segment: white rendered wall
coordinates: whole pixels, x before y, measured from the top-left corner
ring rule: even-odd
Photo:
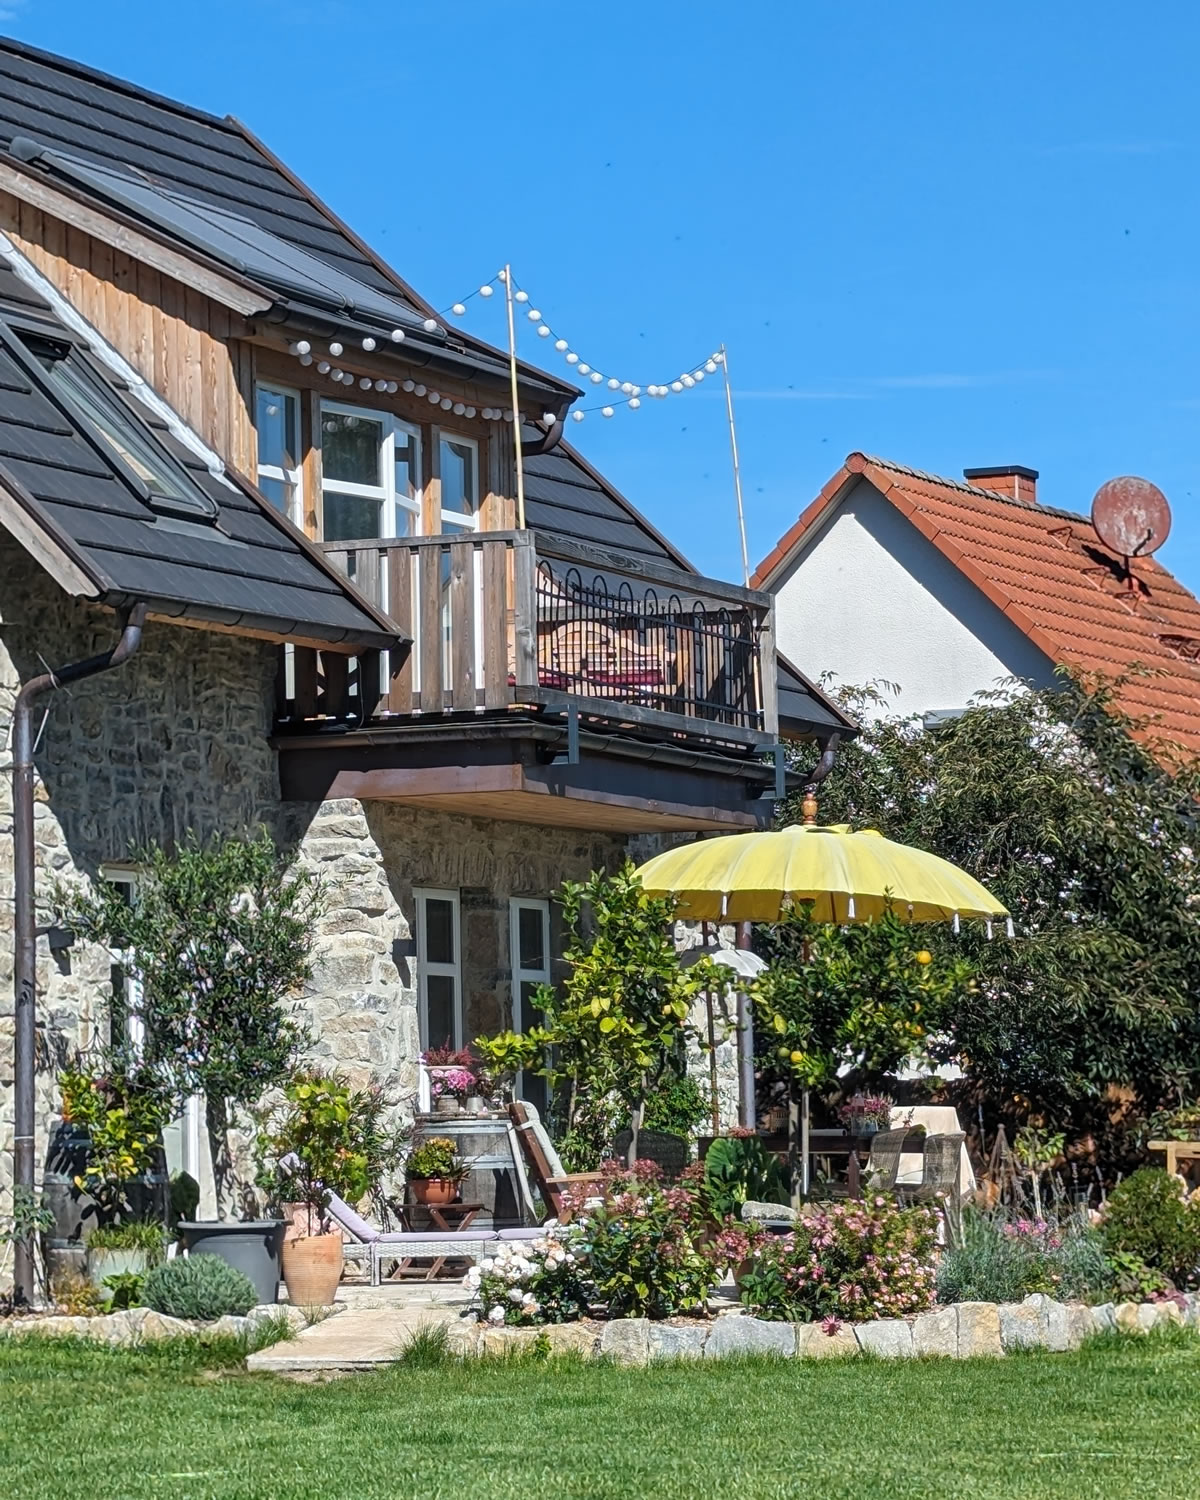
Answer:
[[[798,554],[775,584],[779,649],[811,678],[831,672],[837,682],[857,685],[882,680],[899,685],[899,694],[890,694],[886,713],[918,714],[963,708],[974,694],[1014,675],[1040,686],[1053,681],[1053,664],[911,524],[864,479],[840,504],[835,518]]]

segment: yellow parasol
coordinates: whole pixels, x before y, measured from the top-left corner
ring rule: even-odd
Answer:
[[[895,842],[870,829],[852,832],[849,825],[798,825],[779,830],[730,835],[688,843],[652,858],[637,871],[644,889],[651,895],[675,897],[680,917],[687,920],[777,922],[794,903],[811,902],[814,920],[839,924],[870,921],[882,915],[889,900],[901,921],[957,923],[958,918],[1009,919],[1007,909],[974,878],[950,862],[923,850]]]

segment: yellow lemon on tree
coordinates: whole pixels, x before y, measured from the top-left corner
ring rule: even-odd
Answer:
[[[799,1050],[793,1050],[790,1055],[790,1061],[795,1064],[798,1064],[804,1060],[804,1053]]]
[[[923,949],[916,952],[914,956],[916,961],[922,965],[929,965],[932,961],[932,953],[928,950]]]

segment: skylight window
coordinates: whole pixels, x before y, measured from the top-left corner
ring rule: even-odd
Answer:
[[[22,341],[44,371],[56,397],[76,419],[80,418],[133,487],[154,510],[192,520],[216,522],[220,510],[215,501],[203,491],[188,472],[145,431],[116,395],[81,362],[70,345],[25,334]]]

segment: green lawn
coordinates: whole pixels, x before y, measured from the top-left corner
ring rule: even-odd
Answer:
[[[1068,1500],[1194,1500],[1200,1490],[1200,1340],[1182,1335],[1098,1341],[1072,1356],[1028,1355],[995,1362],[724,1362],[634,1370],[569,1362],[478,1362],[441,1368],[396,1368],[313,1386],[202,1368],[194,1358],[25,1345],[0,1347],[0,1494],[31,1500],[127,1500],[144,1496],[395,1500],[519,1500],[703,1500],[808,1496],[815,1500],[970,1500]]]

